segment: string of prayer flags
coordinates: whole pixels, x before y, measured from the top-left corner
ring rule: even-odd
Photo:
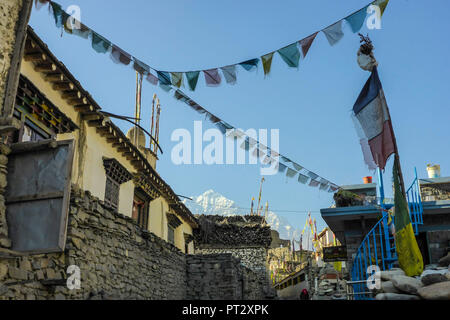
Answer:
[[[299,64],[300,56],[300,52],[298,48],[297,43],[294,43],[281,49],[277,51],[279,54],[289,67],[292,67],[297,68]]]
[[[237,80],[236,66],[239,65],[247,71],[252,71],[257,69],[260,59],[262,63],[265,77],[271,72],[272,63],[274,52],[278,52],[283,61],[291,68],[298,68],[300,59],[299,45],[304,59],[318,33],[322,31],[332,47],[344,37],[343,26],[343,21],[347,22],[354,33],[358,32],[362,27],[366,18],[369,5],[379,6],[381,15],[384,13],[389,0],[374,0],[369,4],[344,18],[325,28],[316,32],[305,38],[294,42],[286,46],[257,58],[230,65],[203,70],[189,71],[185,72],[175,71],[164,72],[167,77],[161,81],[160,71],[148,65],[144,64],[134,63],[135,70],[147,77],[150,83],[155,83],[155,76],[149,76],[151,70],[155,71],[158,75],[158,82],[162,89],[166,91],[170,91],[169,86],[172,85],[179,88],[183,85],[183,79],[185,76],[190,90],[195,91],[198,83],[198,79],[200,71],[204,73],[206,86],[211,87],[215,87],[221,85],[222,81],[220,73],[224,76],[226,83],[232,85],[236,84]],[[88,40],[91,35],[91,45],[94,50],[99,53],[106,53],[112,49],[111,59],[116,63],[121,63],[127,66],[132,61],[140,61],[133,56],[129,54],[80,22],[63,10],[60,4],[49,0],[37,0],[36,5],[37,9],[43,3],[49,3],[57,28],[61,28],[70,34],[74,34]]]
[[[343,38],[344,34],[342,30],[342,21],[344,20],[340,20],[340,21],[322,30],[322,31],[325,35],[330,45],[333,46]]]

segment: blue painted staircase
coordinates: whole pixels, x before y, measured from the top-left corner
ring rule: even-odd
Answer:
[[[378,266],[380,270],[390,270],[397,259],[394,237],[390,231],[390,226],[394,224],[389,215],[388,210],[392,205],[383,204],[384,194],[382,183],[379,185],[381,198],[379,207],[382,213],[382,217],[364,238],[357,252],[352,264],[351,275],[353,290],[353,296],[355,300],[370,300],[374,298],[367,286],[367,279],[372,274],[368,274],[368,267],[374,265]],[[420,193],[419,182],[417,176],[417,172],[415,169],[415,179],[407,191],[406,195],[409,206],[412,225],[416,236],[418,233],[418,226],[423,223],[423,208]],[[379,172],[380,182],[382,180],[381,173]]]

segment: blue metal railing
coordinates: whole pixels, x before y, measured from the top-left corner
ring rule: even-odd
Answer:
[[[370,276],[367,272],[367,268],[374,265],[378,266],[381,270],[388,270],[392,268],[393,264],[397,259],[394,236],[390,230],[390,224],[394,225],[394,216],[391,221],[387,210],[387,206],[384,201],[380,201],[381,218],[364,238],[356,253],[352,266],[351,273],[352,281],[358,282],[353,285],[353,292],[355,300],[360,300],[373,299],[365,281]],[[418,181],[416,169],[415,171],[415,179],[407,191],[406,195],[410,210],[410,215],[413,228],[416,235],[418,234],[418,225],[423,223],[423,208],[420,193],[420,187]],[[382,178],[379,171],[380,189],[381,200],[384,198],[384,191],[382,185]]]

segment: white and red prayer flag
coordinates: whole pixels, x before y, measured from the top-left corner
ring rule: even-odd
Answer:
[[[365,162],[369,167],[372,170],[378,167],[383,170],[390,155],[395,152],[395,145],[393,129],[386,101],[376,67],[374,67],[371,75],[361,92],[353,108],[353,118],[360,140]]]

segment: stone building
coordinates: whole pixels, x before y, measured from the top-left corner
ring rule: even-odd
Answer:
[[[268,298],[274,296],[274,292],[271,287],[270,283],[267,260],[268,252],[272,240],[270,227],[265,222],[264,217],[255,215],[237,216],[201,215],[197,217],[200,227],[194,230],[194,243],[196,255],[206,255],[229,254],[240,261],[241,264],[255,273],[260,284],[261,296]]]

